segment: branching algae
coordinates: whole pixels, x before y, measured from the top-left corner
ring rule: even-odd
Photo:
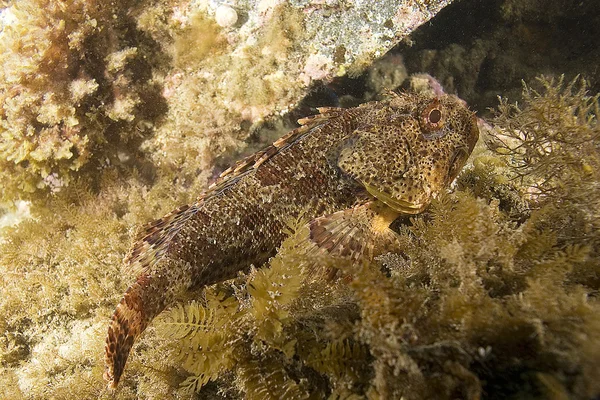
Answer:
[[[587,399],[600,395],[600,311],[596,295],[600,287],[598,211],[599,188],[598,99],[587,94],[582,79],[569,83],[544,79],[525,90],[524,100],[518,107],[504,100],[482,135],[490,148],[477,147],[468,168],[458,177],[452,193],[440,195],[423,214],[398,219],[392,226],[398,235],[389,252],[364,263],[329,257],[326,252],[307,252],[310,216],[282,220],[286,238],[270,262],[228,281],[194,292],[159,316],[138,340],[116,393],[106,392],[103,380],[102,339],[106,331],[106,320],[132,276],[117,271],[133,226],[187,202],[195,189],[180,186],[174,175],[160,175],[150,190],[134,176],[124,182],[115,174],[105,177],[94,191],[82,182],[55,195],[45,208],[34,209],[34,218],[4,230],[0,251],[0,385],[4,398],[120,398],[326,398],[337,399],[564,398]],[[336,280],[322,279],[333,267],[339,269]]]
[[[138,29],[132,17],[138,2],[126,1],[115,3],[97,4],[84,1],[58,2],[45,0],[13,2],[2,10],[3,20],[0,35],[0,57],[3,67],[0,73],[0,178],[3,183],[0,202],[13,201],[20,198],[37,200],[46,196],[49,191],[58,191],[81,175],[98,176],[97,170],[108,160],[119,165],[137,150],[142,137],[148,137],[156,119],[166,112],[166,104],[160,93],[161,87],[152,78],[152,71],[165,63],[165,55],[160,52],[159,45]]]

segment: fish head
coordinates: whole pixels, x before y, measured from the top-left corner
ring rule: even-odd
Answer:
[[[398,212],[409,214],[421,213],[436,196],[450,185],[464,166],[478,139],[479,135],[475,114],[469,110],[463,101],[452,95],[433,96],[421,94],[401,93],[384,102],[370,103],[363,108],[355,128],[346,140],[339,153],[338,168],[362,184],[370,194]]]

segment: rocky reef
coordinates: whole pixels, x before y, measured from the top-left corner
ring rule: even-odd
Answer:
[[[600,306],[597,297],[600,286],[600,138],[596,41],[598,11],[593,2],[478,0],[449,1],[320,1],[236,0],[90,2],[81,0],[1,1],[0,69],[0,206],[12,211],[0,217],[0,382],[3,399],[212,398],[449,399],[594,398],[600,396]],[[195,199],[217,172],[243,152],[254,150],[294,125],[290,122],[324,105],[355,105],[395,88],[432,88],[463,96],[479,112],[482,137],[468,164],[449,193],[436,200],[425,214],[395,221],[399,247],[363,266],[322,259],[318,262],[342,270],[344,278],[334,281],[313,280],[304,273],[305,256],[296,249],[303,236],[302,221],[290,221],[290,236],[269,264],[185,298],[153,323],[133,352],[127,375],[116,394],[107,390],[102,378],[104,337],[108,318],[132,277],[121,265],[138,226]]]

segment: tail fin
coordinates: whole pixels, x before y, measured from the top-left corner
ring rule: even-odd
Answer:
[[[106,367],[104,377],[110,388],[116,388],[122,375],[130,351],[135,341],[145,329],[153,318],[164,309],[168,301],[163,287],[154,279],[142,273],[133,285],[128,288],[113,314],[106,339],[105,352],[105,359]]]

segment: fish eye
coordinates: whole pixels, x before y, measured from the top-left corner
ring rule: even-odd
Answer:
[[[445,110],[443,106],[438,99],[435,99],[426,106],[421,113],[420,123],[423,130],[430,132],[439,130],[444,127],[445,121]]]
[[[440,110],[438,109],[434,109],[430,111],[428,118],[430,123],[437,123],[441,120],[442,116],[442,114]]]

